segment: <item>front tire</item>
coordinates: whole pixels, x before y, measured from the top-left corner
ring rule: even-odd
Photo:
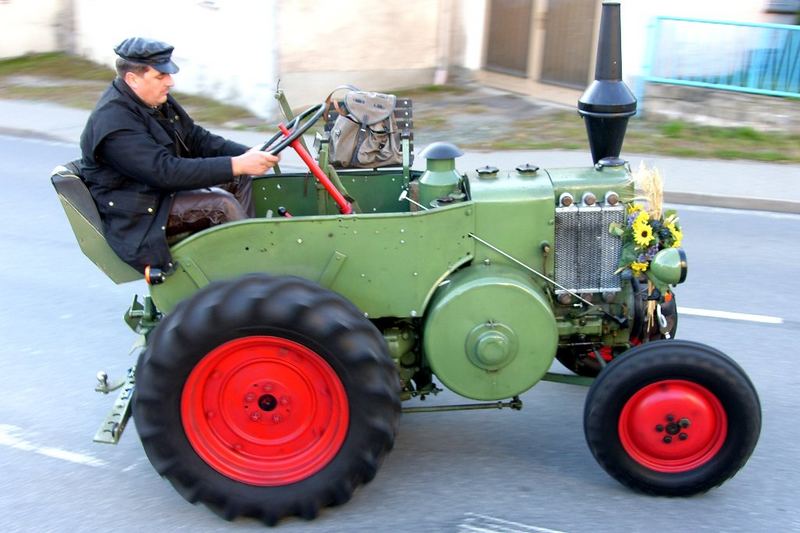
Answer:
[[[302,278],[250,275],[235,280],[211,284],[176,307],[153,332],[137,366],[137,389],[133,404],[137,429],[150,462],[189,502],[202,502],[228,520],[241,516],[255,517],[271,525],[287,515],[313,519],[322,507],[346,502],[356,487],[373,479],[383,457],[392,447],[400,413],[398,377],[382,335],[351,302]]]
[[[612,477],[635,490],[656,495],[686,496],[707,491],[732,477],[746,462],[756,445],[761,428],[761,411],[758,396],[747,375],[734,361],[717,350],[701,344],[682,340],[660,340],[637,346],[610,363],[593,384],[587,396],[584,413],[584,430],[588,445],[597,461]]]

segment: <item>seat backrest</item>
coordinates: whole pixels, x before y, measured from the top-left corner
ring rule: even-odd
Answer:
[[[52,173],[51,180],[60,200],[82,252],[116,284],[142,279],[142,274],[132,267],[122,261],[108,244],[103,234],[101,219],[95,203],[89,191],[80,175],[79,161],[74,161],[65,165],[56,167]]]
[[[394,114],[396,122],[401,134],[401,139],[409,139],[409,158],[410,164],[413,164],[413,128],[412,99],[397,97],[395,107]],[[339,115],[334,106],[330,106],[327,111],[324,118],[325,119],[324,132],[330,134]],[[337,103],[340,109],[344,107],[344,102],[337,99]]]

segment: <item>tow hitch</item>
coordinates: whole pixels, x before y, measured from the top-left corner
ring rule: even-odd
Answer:
[[[103,371],[98,372],[97,376],[98,384],[95,388],[95,391],[105,394],[121,389],[111,410],[102,423],[94,436],[93,441],[98,443],[117,444],[130,417],[131,411],[131,404],[135,383],[135,365],[129,369],[125,378],[110,385],[107,373]]]

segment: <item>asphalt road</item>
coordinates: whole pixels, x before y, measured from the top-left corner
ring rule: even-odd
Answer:
[[[315,522],[282,521],[279,531],[593,531],[800,531],[797,474],[800,462],[796,401],[800,392],[795,343],[800,321],[793,311],[797,297],[799,216],[683,207],[681,213],[689,259],[689,280],[678,290],[678,305],[688,311],[680,316],[679,337],[709,343],[734,357],[747,371],[761,395],[764,422],[760,442],[746,468],[723,486],[702,496],[682,499],[648,497],[632,493],[607,476],[591,457],[582,433],[583,388],[542,382],[524,396],[524,411],[486,411],[404,415],[396,445],[376,478],[343,507],[324,511]],[[143,284],[114,285],[81,255],[48,179],[51,168],[78,155],[76,146],[0,136],[2,279],[0,324],[0,531],[94,531],[113,527],[133,531],[262,531],[261,524],[247,519],[228,524],[203,507],[190,506],[148,465],[132,424],[117,447],[96,445],[90,440],[113,400],[93,392],[95,371],[103,368],[113,376],[122,374],[133,361],[126,353],[135,339],[120,319],[135,292],[145,292]],[[700,316],[705,310],[741,313],[727,318]],[[437,401],[455,401],[447,393]]]

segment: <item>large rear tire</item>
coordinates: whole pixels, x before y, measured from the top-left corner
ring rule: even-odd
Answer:
[[[373,479],[384,455],[392,448],[399,418],[399,380],[382,335],[357,308],[342,297],[302,278],[253,274],[231,281],[213,283],[182,303],[154,330],[137,366],[137,388],[134,400],[134,419],[147,456],[159,474],[167,478],[187,501],[204,503],[227,520],[242,516],[257,518],[270,525],[289,515],[313,519],[322,507],[347,502],[356,487]]]
[[[686,496],[707,491],[729,479],[744,465],[754,449],[760,433],[761,411],[758,396],[747,375],[733,360],[711,347],[685,340],[658,340],[635,347],[610,363],[594,382],[587,395],[584,413],[584,430],[588,445],[599,464],[615,479],[636,490],[657,495]]]

